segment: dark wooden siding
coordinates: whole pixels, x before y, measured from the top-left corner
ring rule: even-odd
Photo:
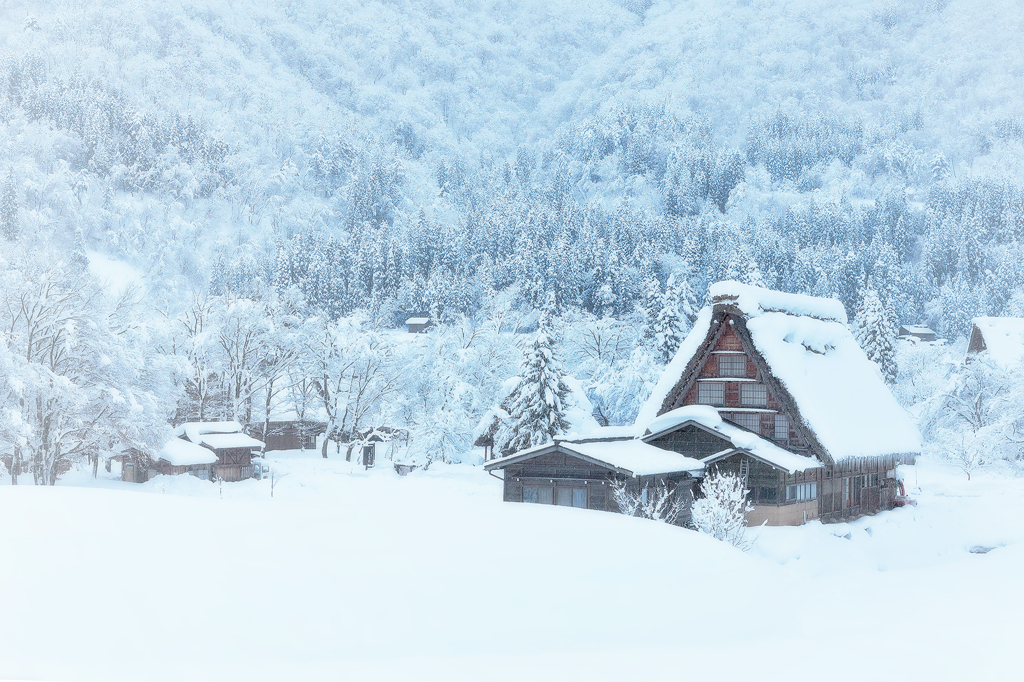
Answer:
[[[651,445],[699,460],[732,447],[731,442],[726,439],[691,424],[682,428],[647,442]]]

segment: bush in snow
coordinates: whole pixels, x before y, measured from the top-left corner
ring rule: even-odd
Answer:
[[[670,490],[664,483],[648,486],[641,489],[631,490],[626,481],[616,481],[612,486],[612,495],[621,512],[626,515],[661,521],[671,524],[675,523],[679,517],[685,510],[690,499],[689,495],[677,495],[674,490]]]
[[[694,500],[691,510],[691,523],[699,531],[744,550],[748,549],[750,544],[746,537],[746,513],[753,509],[747,502],[748,490],[738,475],[715,469],[705,477],[701,489],[704,497]]]

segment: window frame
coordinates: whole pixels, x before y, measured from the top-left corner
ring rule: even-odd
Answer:
[[[740,383],[740,406],[744,407],[759,408],[767,408],[768,404],[768,395],[767,386],[762,383]],[[756,397],[756,402],[751,402],[751,397]],[[756,392],[756,396],[748,395],[753,392]]]
[[[717,407],[725,407],[726,386],[725,382],[719,382],[698,382],[697,391],[697,403],[701,405],[705,405]],[[717,402],[709,401],[704,393],[712,390],[716,390],[721,399]]]
[[[737,353],[723,353],[716,355],[717,373],[719,377],[728,378],[747,378],[747,358],[745,354]],[[742,364],[737,366],[734,360],[740,360]],[[726,364],[730,365],[729,371],[725,371]]]

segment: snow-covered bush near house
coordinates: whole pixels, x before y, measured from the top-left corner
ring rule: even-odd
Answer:
[[[663,483],[659,484],[654,483],[635,490],[631,489],[626,481],[616,481],[611,487],[613,498],[620,511],[624,515],[659,521],[670,524],[674,524],[682,513],[689,502],[689,496],[681,495],[670,489]]]
[[[693,501],[691,509],[691,521],[694,527],[701,532],[740,549],[748,549],[750,541],[747,536],[746,514],[753,509],[747,501],[748,490],[745,486],[745,481],[738,475],[713,469],[702,481],[700,490],[701,495]]]

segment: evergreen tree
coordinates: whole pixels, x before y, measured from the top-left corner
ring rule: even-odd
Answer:
[[[871,288],[865,288],[854,324],[856,337],[867,357],[877,364],[886,383],[894,385],[897,375],[894,341],[887,313],[877,293]]]
[[[554,344],[548,327],[548,316],[544,315],[536,339],[524,358],[518,382],[503,404],[508,417],[502,424],[495,436],[495,449],[504,455],[550,441],[558,434],[566,432],[570,426],[566,416],[571,391],[565,380],[565,374],[554,352]]]
[[[667,363],[671,361],[685,337],[688,325],[684,316],[680,309],[680,299],[683,288],[689,289],[685,284],[677,285],[673,274],[666,285],[666,289],[661,299],[660,309],[652,325],[651,329],[656,351],[661,361]]]
[[[19,208],[17,190],[13,167],[11,167],[0,200],[0,230],[8,241],[16,241],[20,235]]]

